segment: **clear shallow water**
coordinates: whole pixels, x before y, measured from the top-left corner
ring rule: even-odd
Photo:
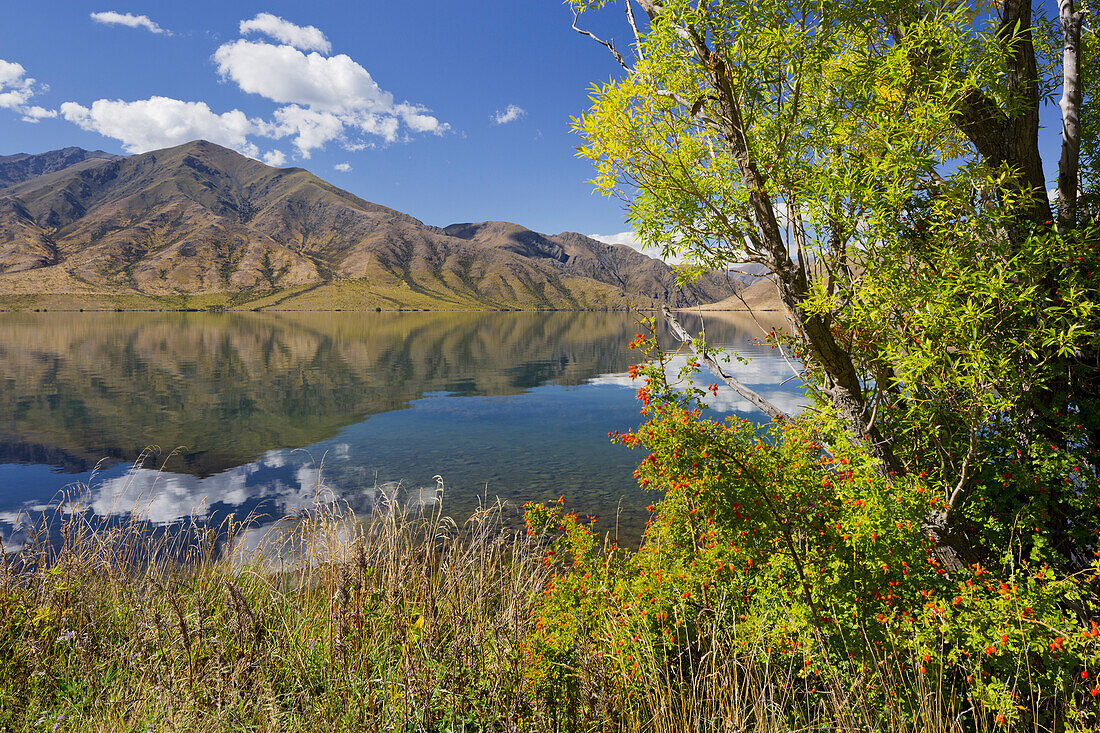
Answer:
[[[639,422],[636,388],[625,373],[638,356],[625,348],[637,329],[628,313],[461,313],[151,314],[0,314],[0,533],[7,548],[19,547],[26,524],[68,494],[80,496],[82,509],[107,519],[136,515],[158,525],[196,516],[214,521],[259,513],[275,519],[322,499],[343,501],[366,512],[387,488],[399,483],[406,501],[435,500],[438,474],[443,479],[445,512],[464,517],[482,500],[549,500],[564,494],[570,507],[600,516],[606,528],[637,536],[651,495],[639,491],[632,475],[640,455],[608,441],[607,431],[633,429]],[[761,327],[741,314],[706,316],[707,339],[751,359],[748,366],[732,362],[729,369],[772,401],[794,410],[802,393],[789,365],[768,347],[752,343]],[[714,414],[764,419],[746,402],[724,386],[711,402]],[[135,462],[150,445],[160,448],[135,467]],[[684,317],[685,325],[698,329],[697,317]],[[702,386],[714,380],[706,373],[697,378]]]

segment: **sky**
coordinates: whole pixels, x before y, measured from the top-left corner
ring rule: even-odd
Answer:
[[[121,154],[143,152],[203,137],[275,165],[302,167],[364,199],[398,209],[432,225],[507,219],[540,232],[619,233],[626,228],[621,202],[593,193],[591,164],[575,156],[580,140],[570,129],[570,118],[585,111],[592,82],[608,80],[618,68],[606,50],[572,30],[571,10],[554,0],[481,0],[475,4],[430,0],[403,2],[265,2],[103,3],[50,0],[40,3],[4,3],[4,30],[0,37],[0,155],[75,146]]]
[[[547,234],[574,231],[631,244],[621,202],[593,193],[591,164],[575,155],[581,139],[570,130],[570,119],[587,109],[591,85],[616,76],[619,68],[605,49],[572,29],[572,11],[555,0],[481,0],[473,4],[436,0],[333,2],[246,2],[128,3],[46,0],[40,4],[5,2],[0,48],[0,155],[76,146],[122,154],[143,152],[203,138],[279,166],[299,165],[364,199],[403,211],[431,225],[504,219]],[[1057,106],[1043,109],[1043,150],[1048,178],[1055,178],[1059,122]],[[625,29],[595,28],[604,37]]]

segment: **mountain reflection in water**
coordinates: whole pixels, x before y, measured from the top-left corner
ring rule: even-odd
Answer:
[[[349,503],[356,511],[370,511],[381,487],[399,481],[406,496],[435,495],[436,475],[444,476],[446,512],[460,517],[494,496],[519,502],[567,495],[570,505],[637,532],[648,497],[638,490],[631,474],[640,456],[607,440],[607,431],[632,429],[639,421],[634,385],[625,373],[638,356],[625,347],[638,329],[629,313],[78,313],[0,314],[0,529],[7,547],[19,545],[20,525],[56,501],[60,490],[80,483],[81,509],[103,517],[137,517],[159,525],[183,518],[258,513],[275,517],[311,506],[320,497]],[[771,348],[750,342],[762,329],[744,314],[707,314],[706,335],[712,344],[730,346],[752,361],[729,369],[786,409],[797,409],[801,392],[788,365]],[[762,419],[749,404],[724,387],[711,402],[715,412]],[[132,465],[148,446],[159,446],[163,455]],[[699,328],[699,318],[687,315],[685,326]]]

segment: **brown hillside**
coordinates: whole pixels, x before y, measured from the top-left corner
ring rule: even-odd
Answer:
[[[0,188],[14,185],[38,176],[62,170],[86,161],[111,160],[121,157],[102,151],[87,151],[75,146],[40,154],[27,154],[23,153],[0,156]]]
[[[660,301],[683,307],[716,301],[733,291],[718,277],[681,287],[668,266],[626,247],[606,245],[577,234],[543,235],[503,222],[430,227],[403,213],[358,198],[299,168],[277,169],[208,142],[200,141],[168,149],[117,159],[86,157],[69,166],[22,160],[24,168],[50,170],[0,190],[0,297],[23,293],[37,297],[72,293],[72,282],[81,283],[80,291],[118,298],[180,298],[248,307],[313,308],[335,307],[580,308],[624,307],[631,301]]]
[[[761,277],[750,284],[742,290],[717,302],[696,306],[691,310],[706,311],[751,311],[755,312],[772,311],[783,311],[783,305],[779,297],[775,282],[769,277]]]

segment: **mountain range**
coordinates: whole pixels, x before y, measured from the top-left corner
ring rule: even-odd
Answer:
[[[299,310],[384,308],[472,309],[600,309],[666,303],[674,307],[695,307],[730,297],[741,283],[722,273],[713,273],[690,284],[678,284],[670,266],[624,245],[606,244],[574,232],[547,236],[508,222],[458,223],[439,229],[405,214],[361,199],[300,168],[275,168],[203,140],[128,157],[76,148],[0,157],[0,308],[56,307],[127,308],[202,307]]]

